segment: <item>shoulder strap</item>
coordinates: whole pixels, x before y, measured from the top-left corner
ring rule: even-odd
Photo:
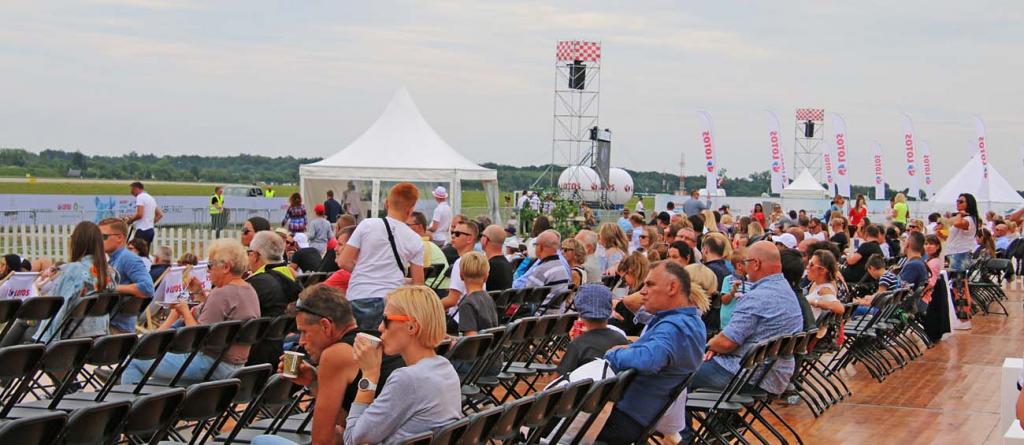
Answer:
[[[386,217],[381,217],[382,220],[387,232],[388,238],[397,266],[404,276],[406,272],[405,268],[402,263],[397,249],[394,236]]]

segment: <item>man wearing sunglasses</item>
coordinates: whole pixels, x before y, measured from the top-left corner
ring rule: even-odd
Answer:
[[[318,444],[341,443],[338,427],[344,427],[347,413],[358,391],[356,383],[362,376],[360,368],[354,357],[353,345],[358,331],[351,306],[340,290],[319,283],[303,291],[296,305],[296,326],[300,334],[299,343],[306,351],[309,361],[302,361],[296,378],[290,380],[296,384],[312,387],[316,402],[313,409],[312,428],[312,442]],[[392,371],[404,365],[400,356],[383,356],[381,370],[377,386],[378,393]],[[283,363],[277,367],[279,372],[283,372]]]
[[[461,276],[461,255],[473,251],[478,237],[478,229],[476,223],[469,220],[465,220],[457,225],[451,233],[451,246],[456,249],[459,256],[455,261],[451,268],[451,277],[447,295],[442,300],[443,306],[447,309],[457,306],[462,296],[466,294],[467,290]]]
[[[109,265],[117,272],[118,281],[116,289],[117,292],[131,295],[137,298],[152,298],[154,291],[153,280],[141,258],[126,249],[127,239],[127,226],[123,220],[116,218],[108,218],[100,221],[99,226],[102,233],[104,249],[110,259]],[[116,334],[125,333],[134,333],[137,317],[120,314],[115,314],[110,321],[110,332]]]

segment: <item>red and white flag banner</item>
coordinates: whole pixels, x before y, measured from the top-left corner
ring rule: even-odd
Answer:
[[[922,140],[920,145],[921,147],[921,156],[926,198],[931,198],[934,194],[934,186],[932,162],[932,157],[930,147],[927,141]]]
[[[771,162],[770,165],[771,189],[771,193],[781,194],[783,190],[788,184],[788,178],[784,156],[784,151],[781,146],[780,122],[777,115],[771,111],[767,111],[768,135]]]
[[[830,113],[830,116],[834,131],[834,137],[833,141],[835,150],[835,156],[834,160],[835,166],[835,177],[837,189],[837,194],[848,197],[850,197],[850,180],[848,172],[848,160],[846,140],[846,127],[845,120],[839,115],[835,113]]]
[[[874,177],[875,195],[875,200],[885,200],[885,180],[883,168],[882,145],[876,141],[874,143],[873,166]]]
[[[826,147],[822,154],[823,158],[823,165],[826,183],[829,196],[834,196],[835,192],[835,183],[834,168],[835,150],[831,141],[826,141]]]
[[[913,123],[909,116],[905,114],[903,116],[903,130],[904,134],[903,151],[906,164],[906,172],[909,183],[909,197],[915,199],[919,199],[919,188],[918,173],[916,167],[916,146],[915,135]]]
[[[717,191],[717,160],[715,150],[715,143],[713,122],[709,113],[705,111],[699,111],[698,114],[702,122],[702,126],[700,138],[704,161],[704,167],[706,178],[706,191],[709,196],[713,194]]]

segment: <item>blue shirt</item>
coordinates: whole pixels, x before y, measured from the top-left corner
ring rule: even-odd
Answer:
[[[122,247],[110,254],[110,265],[116,272],[118,285],[124,285],[135,284],[144,295],[152,297],[154,293],[154,287],[153,280],[141,258]],[[134,333],[137,316],[128,316],[117,314],[110,319],[110,325],[120,331]]]
[[[617,222],[617,225],[622,229],[624,233],[628,236],[632,233],[632,225],[627,218],[621,216]]]
[[[1007,250],[1012,240],[1011,240],[1009,236],[1003,236],[995,239],[995,248],[999,250]]]
[[[722,331],[723,335],[740,346],[729,354],[717,354],[713,358],[722,368],[733,373],[738,372],[742,356],[755,344],[774,337],[799,333],[803,328],[803,314],[796,296],[782,274],[778,273],[765,277],[754,283],[743,297],[738,299],[729,323]],[[761,382],[760,387],[765,390],[774,394],[781,394],[785,389],[794,370],[794,362],[791,358],[777,361]]]
[[[695,306],[659,311],[649,323],[644,334],[627,348],[607,352],[605,358],[616,372],[634,368],[639,374],[616,406],[643,426],[653,422],[659,411],[669,402],[669,392],[696,371],[702,361],[706,343],[706,329]]]
[[[912,287],[916,287],[927,283],[930,276],[930,272],[925,262],[920,258],[907,261],[902,268],[899,277],[901,282],[906,285]]]

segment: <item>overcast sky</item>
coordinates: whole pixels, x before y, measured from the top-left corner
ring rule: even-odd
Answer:
[[[84,0],[55,2],[7,1],[0,4],[0,147],[77,149],[90,154],[148,153],[328,156],[344,147],[371,125],[399,86],[407,86],[428,120],[449,143],[472,160],[522,165],[550,162],[555,42],[566,38],[603,41],[600,125],[614,130],[613,166],[678,173],[679,153],[686,153],[689,174],[696,174],[701,150],[697,110],[708,110],[715,119],[721,165],[733,176],[767,169],[769,158],[763,110],[774,110],[782,119],[783,144],[792,170],[793,109],[806,106],[821,107],[846,117],[853,183],[868,184],[874,176],[869,164],[874,139],[884,146],[888,182],[904,187],[900,112],[913,117],[918,135],[932,146],[937,183],[941,184],[967,160],[975,113],[986,120],[991,161],[1016,188],[1024,189],[1020,146],[1024,143],[1024,57],[1024,3],[1003,1],[715,2],[426,1],[414,2],[280,1]]]

